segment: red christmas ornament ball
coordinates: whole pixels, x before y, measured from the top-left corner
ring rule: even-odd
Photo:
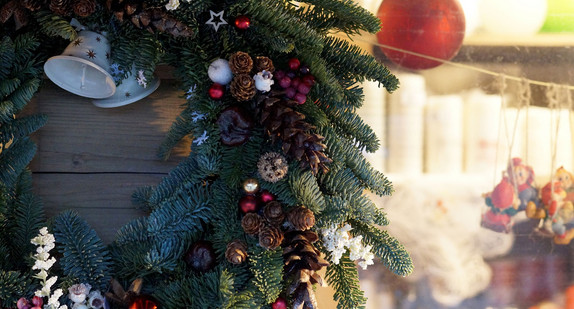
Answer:
[[[448,60],[455,56],[460,48],[465,34],[465,17],[461,6],[457,0],[384,0],[378,9],[378,16],[382,24],[382,29],[377,34],[378,42],[384,45],[441,59]],[[441,62],[427,59],[382,47],[380,47],[384,54],[393,62],[405,68],[416,70],[433,68],[441,64]]]
[[[301,64],[299,59],[295,58],[291,58],[288,62],[288,67],[289,65],[290,70],[294,71],[298,70]]]
[[[220,84],[216,83],[213,83],[210,87],[208,91],[210,98],[217,100],[222,98],[224,93],[224,86]]]
[[[239,202],[239,207],[242,213],[256,212],[257,210],[257,200],[254,196],[250,195],[245,195],[247,196],[242,197]]]
[[[132,303],[130,304],[129,309],[157,309],[158,307],[156,303],[152,297],[145,295],[136,295]]]
[[[262,190],[260,194],[259,198],[262,203],[267,203],[272,201],[276,199],[275,198],[273,194],[266,190]]]
[[[276,301],[272,303],[272,309],[287,309],[287,305],[286,300],[280,297],[276,300]]]
[[[241,30],[245,30],[249,28],[250,26],[250,18],[244,15],[241,15],[236,18],[234,23],[236,28],[240,29]]]

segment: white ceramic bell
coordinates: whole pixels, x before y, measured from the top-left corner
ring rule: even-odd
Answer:
[[[122,80],[122,83],[116,88],[116,92],[110,97],[102,99],[95,99],[91,101],[95,106],[103,108],[109,108],[118,107],[130,104],[140,100],[146,97],[155,91],[160,86],[160,79],[154,76],[154,78],[150,81],[146,81],[142,75],[134,67],[128,77]]]
[[[48,59],[43,67],[46,74],[55,84],[68,91],[81,96],[98,99],[110,97],[115,93],[116,88],[115,83],[110,73],[110,46],[106,38],[101,34],[94,32],[85,30],[78,33],[78,37],[71,43],[68,46],[60,56],[55,56]]]

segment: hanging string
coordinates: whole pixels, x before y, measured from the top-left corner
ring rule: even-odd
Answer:
[[[529,162],[528,156],[529,158],[529,121],[530,123],[529,113],[531,101],[531,90],[529,82],[526,78],[522,78],[520,86],[520,105],[526,109],[525,114],[526,119],[525,124],[525,130],[526,134],[524,134],[525,150],[526,148],[524,159],[527,166]]]
[[[401,52],[407,54],[417,56],[426,59],[431,60],[445,64],[448,64],[457,67],[467,69],[493,76],[499,76],[501,73],[485,69],[462,63],[453,62],[451,61],[411,51],[398,48],[384,44],[381,44],[375,41],[369,40],[362,37],[358,36],[352,38],[355,40],[364,42],[387,49]],[[532,85],[538,85],[548,87],[550,87],[552,83],[530,79],[526,79],[527,82]],[[507,75],[505,79],[520,82],[525,78],[509,75]],[[568,85],[561,85],[570,90],[574,90],[574,86]]]
[[[556,158],[558,139],[560,118],[559,99],[559,86],[556,84],[551,84],[548,88],[546,94],[548,101],[548,106],[550,110],[550,144],[551,154],[550,189],[551,196],[550,203],[555,203],[554,186],[555,166],[556,162]],[[558,111],[558,117],[555,124],[554,114]],[[558,212],[554,213],[553,218],[556,216]]]
[[[499,143],[501,139],[500,137],[502,129],[502,125],[504,121],[504,123],[506,128],[506,118],[504,114],[505,112],[505,94],[506,84],[506,75],[502,73],[498,75],[499,83],[499,94],[501,101],[501,105],[499,114],[498,127],[498,132],[497,139],[498,141],[496,145],[495,156],[495,166],[493,176],[493,188],[496,184],[498,171],[499,151]],[[509,133],[505,131],[506,135]]]

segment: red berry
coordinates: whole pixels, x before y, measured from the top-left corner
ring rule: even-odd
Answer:
[[[298,70],[300,66],[300,61],[296,58],[292,58],[288,61],[288,65],[291,70],[294,71]]]
[[[239,206],[242,213],[256,212],[257,210],[257,201],[255,197],[251,195],[247,195],[243,197],[242,197],[239,202]]]
[[[259,198],[262,203],[267,203],[271,201],[275,200],[275,198],[273,194],[266,190],[262,190],[260,194]]]
[[[43,304],[43,299],[41,297],[35,296],[32,299],[32,304],[35,306],[41,307]]]
[[[299,104],[304,104],[307,98],[305,94],[299,93],[297,93],[294,98]]]
[[[286,300],[280,297],[272,304],[272,309],[287,309],[287,305]]]
[[[301,83],[301,78],[297,77],[296,77],[292,79],[291,85],[293,88],[297,88]]]
[[[287,88],[291,86],[291,78],[287,77],[289,76],[284,76],[280,81],[279,79],[279,84],[283,89]]]
[[[274,76],[274,77],[276,80],[280,80],[287,75],[286,74],[284,71],[278,70],[279,71],[275,71]]]
[[[297,90],[295,88],[291,87],[287,88],[286,87],[285,92],[286,96],[291,99],[294,98],[297,93]]]
[[[224,86],[220,84],[216,83],[215,83],[211,85],[208,91],[210,98],[217,100],[222,98],[224,93]]]
[[[312,87],[315,83],[315,77],[313,75],[309,74],[306,75],[302,77],[302,82],[306,84],[310,87]]]
[[[236,18],[234,23],[237,28],[241,30],[245,30],[249,28],[250,26],[250,18],[244,15],[241,15]]]
[[[304,83],[302,83],[297,87],[297,91],[302,94],[307,95],[310,91],[311,87],[310,87]]]
[[[292,79],[296,77],[297,75],[295,72],[291,71],[287,72],[286,75]]]

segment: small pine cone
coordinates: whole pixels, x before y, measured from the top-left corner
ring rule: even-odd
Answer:
[[[96,0],[76,0],[73,5],[73,10],[76,15],[82,17],[86,17],[94,13],[96,9]]]
[[[313,227],[315,223],[315,218],[314,213],[310,210],[303,206],[300,206],[293,209],[287,214],[288,220],[293,226],[296,230],[303,231],[307,230]]]
[[[234,98],[239,101],[247,101],[251,99],[255,96],[256,90],[255,86],[255,82],[253,78],[247,74],[239,74],[234,77],[231,83],[230,88],[231,93]]]
[[[288,171],[288,164],[286,158],[278,153],[274,152],[268,152],[262,156],[259,160],[257,165],[259,174],[263,180],[274,183],[280,180],[286,176]]]
[[[264,226],[264,221],[262,217],[255,213],[247,213],[243,218],[241,222],[242,227],[247,234],[252,235],[257,235],[259,232]]]
[[[58,15],[64,16],[68,16],[72,14],[72,9],[71,0],[51,0],[49,7],[51,11]]]
[[[266,226],[260,230],[259,237],[259,244],[264,248],[273,250],[280,246],[284,238],[283,232],[279,228],[272,226]]]
[[[263,210],[263,215],[264,217],[271,225],[278,226],[284,221],[285,216],[281,203],[280,203],[276,201],[272,201],[267,203]]]
[[[45,0],[22,0],[22,6],[31,11],[35,11],[41,9],[42,7],[47,5],[47,1]]]
[[[243,242],[239,240],[234,240],[234,241],[228,244],[226,249],[225,256],[227,260],[231,263],[236,265],[241,264],[246,261],[247,257],[247,245]]]
[[[256,58],[256,66],[255,68],[257,72],[266,71],[273,73],[275,70],[272,60],[270,58],[263,56],[259,56],[257,57]]]
[[[251,57],[247,53],[239,51],[235,53],[230,56],[229,63],[231,70],[234,74],[248,73],[252,71],[253,65],[253,61]]]

